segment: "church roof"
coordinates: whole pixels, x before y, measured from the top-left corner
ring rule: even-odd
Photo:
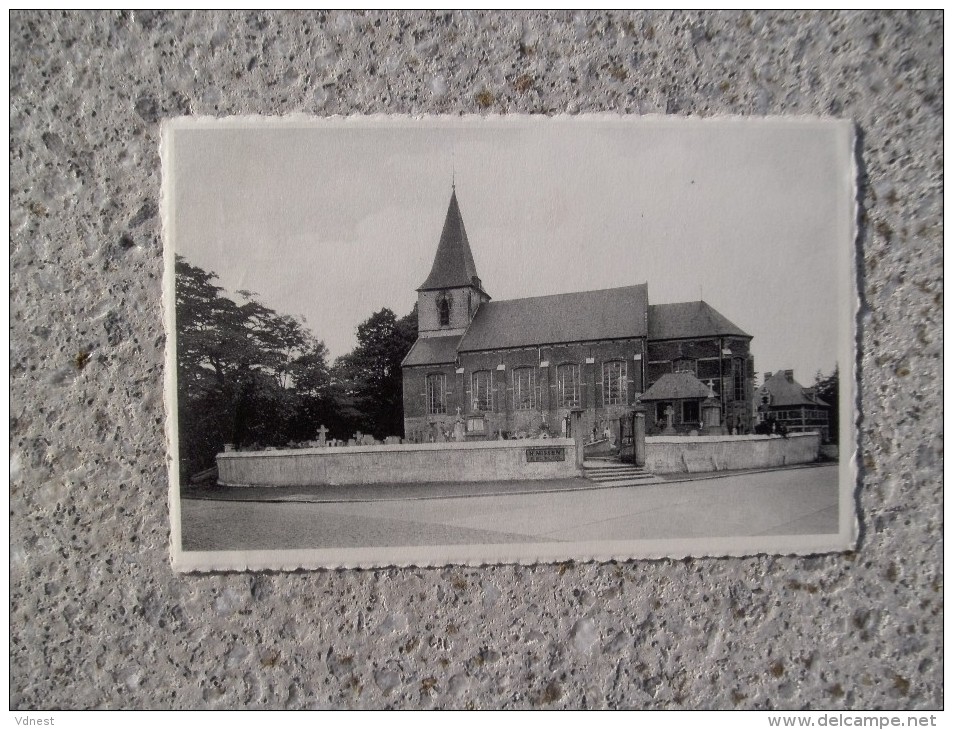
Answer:
[[[816,396],[793,379],[793,370],[779,370],[774,375],[767,377],[763,386],[759,389],[757,397],[766,392],[771,396],[770,406],[775,407],[809,405],[829,407],[827,403]]]
[[[711,390],[691,373],[687,372],[663,374],[641,397],[641,401],[654,401],[684,399],[706,398],[711,395]]]
[[[432,337],[419,337],[402,362],[402,366],[429,365],[454,363],[456,359],[457,345],[460,340],[460,335]]]
[[[482,285],[478,276],[454,188],[452,194],[432,268],[429,275],[418,291],[469,286],[474,286],[482,291]]]
[[[647,331],[648,294],[646,284],[617,288],[483,303],[479,308],[458,347],[460,352],[612,339],[644,337]]]
[[[649,339],[656,340],[720,336],[750,336],[718,312],[704,301],[650,305],[649,310]]]

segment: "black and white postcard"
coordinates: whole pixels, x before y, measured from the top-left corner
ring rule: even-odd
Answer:
[[[695,118],[585,116],[411,117],[177,119],[165,124],[163,138],[168,420],[173,564],[179,570],[262,569],[547,562],[769,553],[804,554],[851,549],[856,536],[855,463],[856,173],[853,126],[849,121],[805,118]]]

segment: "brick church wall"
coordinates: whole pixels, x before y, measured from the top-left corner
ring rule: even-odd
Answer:
[[[456,416],[458,405],[465,411],[464,398],[461,391],[462,377],[456,374],[454,365],[411,366],[403,368],[403,392],[404,438],[414,442],[429,442],[432,438],[437,441],[437,430],[445,433],[452,432]],[[427,385],[427,375],[441,374],[445,376],[447,385],[446,414],[428,414]]]
[[[644,353],[644,340],[634,339],[513,349],[460,354],[460,364],[465,372],[457,374],[454,367],[422,367],[404,368],[405,436],[413,439],[415,434],[430,434],[435,427],[451,432],[456,416],[456,407],[460,406],[465,417],[474,415],[471,390],[473,372],[486,371],[492,374],[493,388],[492,407],[484,412],[486,437],[494,437],[498,433],[527,435],[539,432],[544,423],[552,435],[562,434],[562,421],[571,411],[557,403],[557,366],[568,363],[580,365],[579,407],[584,408],[583,427],[588,434],[595,427],[600,436],[606,424],[618,439],[618,420],[629,411],[637,395],[643,393],[642,361],[633,358]],[[627,382],[625,403],[603,405],[602,366],[606,361],[625,361]],[[446,372],[452,391],[448,396],[447,414],[427,414],[426,374]],[[535,408],[522,410],[514,402],[514,370],[523,367],[533,368],[536,381]],[[548,367],[539,367],[541,360],[550,362]],[[594,363],[585,363],[590,356]]]
[[[461,354],[459,364],[465,372],[456,374],[456,366],[420,366],[404,368],[404,417],[406,438],[425,442],[437,437],[435,432],[452,433],[458,406],[464,418],[474,415],[471,390],[473,373],[479,371],[492,372],[493,386],[492,408],[480,414],[485,417],[485,438],[493,438],[498,433],[531,435],[539,432],[544,422],[552,435],[562,434],[562,423],[571,410],[558,404],[557,366],[569,363],[578,364],[580,377],[579,406],[583,409],[582,426],[588,435],[595,428],[599,437],[608,425],[613,438],[618,438],[618,420],[629,413],[636,398],[664,374],[673,372],[675,361],[683,358],[695,361],[697,377],[704,382],[711,380],[716,393],[725,392],[723,423],[746,432],[751,428],[750,404],[753,387],[754,363],[749,351],[749,341],[741,338],[724,338],[724,347],[733,354],[722,358],[722,380],[718,381],[719,354],[722,342],[719,338],[699,338],[690,340],[644,341],[640,339],[569,344]],[[602,369],[605,362],[619,360],[626,362],[627,388],[625,403],[604,405]],[[536,380],[536,408],[521,411],[514,404],[513,370],[522,367],[534,368]],[[425,376],[442,372],[447,378],[447,405],[445,414],[428,414]],[[744,362],[744,398],[735,400],[733,373],[739,362]],[[648,404],[647,426],[650,433],[656,432],[654,404]],[[634,355],[643,353],[643,346],[646,353],[642,360],[635,360]],[[550,362],[548,367],[539,367],[540,360]],[[646,376],[643,382],[643,361]]]

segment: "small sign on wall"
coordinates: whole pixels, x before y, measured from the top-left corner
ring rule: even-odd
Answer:
[[[530,447],[526,449],[526,459],[527,463],[542,462],[561,462],[566,460],[565,451],[565,447]]]

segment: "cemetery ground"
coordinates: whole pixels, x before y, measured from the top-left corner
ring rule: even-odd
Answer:
[[[838,527],[838,466],[829,463],[749,472],[671,476],[653,483],[622,487],[601,487],[583,478],[512,482],[456,482],[408,485],[224,488],[184,491],[180,502],[184,551],[309,549],[347,547],[528,543],[532,542],[758,536],[837,533]]]

